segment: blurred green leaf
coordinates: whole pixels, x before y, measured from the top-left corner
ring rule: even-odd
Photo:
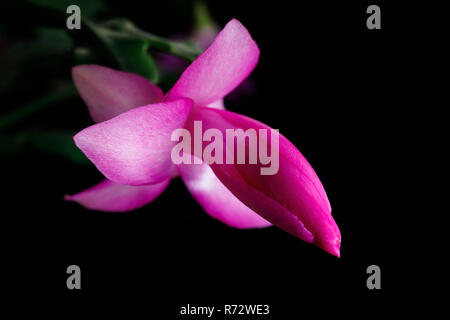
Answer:
[[[148,52],[149,44],[148,40],[135,38],[123,32],[113,30],[86,20],[83,22],[95,35],[103,44],[123,70],[139,74],[147,78],[152,82],[156,84],[158,82],[159,74],[154,60]]]
[[[36,37],[30,41],[22,41],[13,43],[4,48],[0,54],[0,63],[3,65],[0,80],[0,93],[4,92],[14,87],[16,79],[33,68],[44,69],[46,66],[54,68],[56,67],[55,63],[62,59],[58,59],[73,50],[74,42],[65,30],[61,29],[42,27],[36,28]]]
[[[22,121],[43,110],[54,106],[69,98],[74,97],[78,94],[73,84],[66,84],[48,93],[43,95],[28,103],[21,107],[15,109],[9,113],[5,115],[0,117],[0,131],[8,128]]]
[[[216,24],[211,16],[206,3],[204,0],[198,0],[194,2],[193,11],[195,27],[196,29],[200,29],[206,27],[212,26],[216,26]]]
[[[127,71],[140,74],[156,83],[159,77],[157,67],[149,51],[153,50],[165,52],[192,61],[202,52],[192,45],[166,39],[138,29],[133,23],[126,19],[119,18],[113,19],[104,24],[100,24],[93,21],[91,16],[82,10],[88,10],[91,1],[53,0],[28,0],[36,14],[42,16],[42,23],[52,26],[65,26],[66,9],[69,4],[78,4],[82,11],[81,19],[82,25],[81,30],[63,30],[75,41],[75,47],[83,47],[89,49],[93,54],[80,56],[79,52],[74,54],[76,61],[88,58],[88,61],[97,60],[97,62],[105,65],[112,64]],[[91,12],[100,12],[103,6],[97,4]]]
[[[0,65],[8,66],[0,79],[0,93],[7,93],[13,96],[25,88],[37,88],[34,92],[30,90],[26,93],[33,95],[54,86],[50,84],[39,82],[43,73],[54,79],[68,79],[68,71],[74,60],[78,63],[96,63],[118,68],[144,76],[154,83],[158,83],[160,76],[155,62],[149,51],[151,50],[160,51],[192,61],[202,52],[195,45],[165,39],[139,29],[130,20],[118,18],[111,20],[104,24],[93,23],[90,18],[107,10],[106,2],[89,0],[27,0],[27,4],[36,14],[37,20],[50,27],[41,27],[36,29],[36,39],[31,42],[26,38],[19,42],[8,44],[8,50],[3,50],[0,54]],[[71,84],[44,95],[9,113],[0,117],[0,130],[7,129],[41,111],[58,104],[65,99],[76,95],[75,87]],[[57,26],[65,26],[66,7],[73,4],[79,5],[82,11],[82,30],[67,30],[63,27],[57,29]],[[174,81],[169,74],[165,80]],[[68,69],[64,74],[55,72]],[[33,86],[29,83],[38,84]]]
[[[11,156],[19,152],[31,150],[32,151],[40,151],[62,157],[71,162],[78,165],[87,165],[91,163],[79,149],[75,145],[73,139],[74,133],[65,131],[50,131],[46,132],[27,131],[0,137],[0,157]]]
[[[73,49],[74,43],[70,36],[69,36],[65,30],[56,28],[38,27],[36,30],[37,37],[30,45],[31,52],[28,52],[28,55],[37,56],[41,57],[45,55],[54,54],[62,54],[69,51]]]
[[[54,9],[62,10],[66,12],[67,7],[71,5],[78,5],[80,8],[83,16],[91,18],[108,11],[108,6],[104,0],[29,0],[29,2],[35,4],[46,7]]]

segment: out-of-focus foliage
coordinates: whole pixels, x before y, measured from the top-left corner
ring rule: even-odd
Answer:
[[[62,156],[70,161],[80,164],[88,163],[71,140],[75,129],[55,129],[47,123],[32,121],[39,115],[47,110],[58,111],[67,113],[67,102],[71,99],[73,105],[77,95],[70,76],[71,67],[78,64],[94,63],[139,74],[163,88],[169,88],[178,77],[178,73],[161,72],[154,56],[162,54],[175,57],[188,62],[192,61],[202,52],[190,41],[176,41],[158,36],[140,29],[128,19],[115,17],[111,3],[105,0],[25,0],[16,2],[0,3],[0,12],[6,15],[0,19],[0,93],[3,99],[0,109],[0,158],[25,150],[38,150]],[[67,30],[65,21],[69,15],[66,11],[69,5],[78,5],[81,9],[81,30]],[[189,2],[173,1],[173,5],[185,12],[191,10]],[[29,13],[25,20],[16,19],[25,12]],[[195,9],[205,13],[206,6]]]
[[[65,12],[67,7],[71,5],[78,5],[83,11],[83,15],[86,15],[86,17],[92,18],[97,16],[102,13],[107,12],[109,8],[106,1],[102,0],[29,0],[29,2],[38,5],[54,9],[60,10]]]
[[[0,95],[15,86],[15,81],[22,75],[26,74],[28,70],[36,69],[44,71],[47,68],[57,68],[61,66],[62,58],[73,50],[74,46],[74,42],[63,29],[43,27],[39,27],[35,31],[36,35],[34,39],[28,41],[24,40],[11,43],[11,45],[5,46],[0,53],[0,61],[3,66],[0,79]]]
[[[147,78],[154,83],[158,83],[158,71],[155,63],[148,51],[150,45],[148,40],[135,37],[124,32],[114,30],[98,24],[85,20],[85,25],[95,36],[101,44],[106,52],[115,60],[121,69],[131,72],[139,74]]]
[[[0,140],[0,157],[6,156],[9,154],[15,154],[24,151],[43,152],[62,157],[71,162],[78,165],[88,165],[91,163],[78,148],[77,149],[73,142],[73,137],[74,133],[69,131],[61,131],[54,130],[50,131],[21,131],[14,134],[4,135]]]

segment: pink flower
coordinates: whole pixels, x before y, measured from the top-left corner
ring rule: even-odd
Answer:
[[[173,87],[166,95],[156,86],[140,76],[95,65],[85,65],[74,67],[72,73],[77,89],[88,107],[95,124],[79,132],[74,138],[76,144],[104,175],[106,179],[93,187],[66,198],[93,210],[108,211],[129,211],[148,204],[165,190],[171,179],[179,175],[192,195],[211,216],[230,226],[238,228],[261,228],[272,224],[305,241],[314,243],[331,254],[340,256],[340,232],[331,214],[331,208],[322,184],[314,171],[298,149],[283,136],[279,134],[279,171],[274,175],[260,175],[259,164],[189,164],[174,165],[171,159],[171,151],[176,142],[171,141],[171,133],[178,128],[192,129],[193,120],[201,120],[205,129],[214,128],[224,133],[226,129],[270,129],[270,127],[248,117],[224,110],[222,98],[235,88],[251,73],[259,60],[259,49],[244,26],[239,21],[232,19],[218,35],[210,47],[187,68]]]

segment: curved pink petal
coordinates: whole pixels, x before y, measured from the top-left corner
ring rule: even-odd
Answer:
[[[74,136],[75,143],[108,179],[121,184],[134,185],[152,184],[160,182],[171,175],[173,167],[171,159],[171,150],[174,144],[171,140],[171,135],[174,130],[183,127],[190,111],[193,102],[188,99],[180,99],[171,102],[161,103],[135,108],[112,119],[96,124],[85,129]]]
[[[221,183],[212,170],[205,162],[201,164],[182,164],[177,166],[181,177],[192,196],[196,199],[206,212],[216,219],[231,227],[240,228],[263,228],[271,225],[271,223],[264,219],[249,208],[238,199]]]
[[[193,120],[202,120],[203,132],[211,128],[218,128],[223,134],[224,152],[236,147],[236,143],[225,145],[226,129],[254,129],[260,137],[259,129],[263,129],[279,141],[279,169],[274,175],[262,175],[260,169],[269,165],[253,164],[248,164],[248,156],[244,164],[211,164],[211,168],[224,185],[240,200],[250,208],[275,225],[289,233],[305,241],[314,243],[329,253],[339,256],[341,237],[340,232],[331,214],[331,208],[324,189],[314,170],[296,147],[276,131],[271,131],[270,127],[250,118],[227,111],[208,108],[194,108],[186,126],[192,132]],[[268,144],[267,150],[271,150],[273,144],[269,136],[265,140]]]
[[[141,207],[151,202],[163,192],[169,183],[170,179],[167,179],[159,183],[151,185],[133,186],[119,184],[106,179],[105,180],[89,188],[74,195],[69,195],[65,196],[65,200],[74,201],[86,208],[92,210],[111,212],[121,212],[130,211]]]
[[[72,76],[76,87],[80,95],[87,105],[92,118],[96,122],[101,122],[112,118],[135,107],[142,106],[162,101],[163,97],[163,93],[160,88],[153,84],[148,80],[136,74],[120,71],[97,65],[80,65],[72,68]]]
[[[183,97],[191,98],[197,106],[204,106],[214,102],[222,98],[237,86],[249,75],[258,62],[260,50],[244,26],[237,20],[233,18],[218,35],[212,45],[189,66],[183,73],[178,81],[166,96],[167,100]]]

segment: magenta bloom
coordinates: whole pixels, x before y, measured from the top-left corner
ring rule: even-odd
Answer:
[[[76,144],[104,175],[106,179],[93,187],[66,198],[93,210],[118,212],[133,210],[149,203],[165,190],[171,179],[180,176],[190,192],[209,215],[230,226],[240,228],[259,228],[274,225],[305,241],[314,243],[331,254],[339,256],[341,239],[340,232],[331,214],[331,208],[322,184],[314,171],[298,149],[283,136],[279,134],[279,171],[274,175],[260,175],[260,164],[187,164],[173,165],[170,152],[176,143],[170,140],[174,129],[185,128],[192,132],[193,121],[202,121],[203,127],[217,129],[225,135],[225,129],[271,129],[266,125],[245,116],[224,110],[222,99],[248,76],[257,64],[259,57],[259,49],[244,26],[236,20],[231,20],[218,35],[212,45],[188,67],[170,91],[165,96],[159,88],[140,76],[95,65],[85,65],[73,67],[72,74],[77,88],[96,124],[81,131],[74,138]]]

